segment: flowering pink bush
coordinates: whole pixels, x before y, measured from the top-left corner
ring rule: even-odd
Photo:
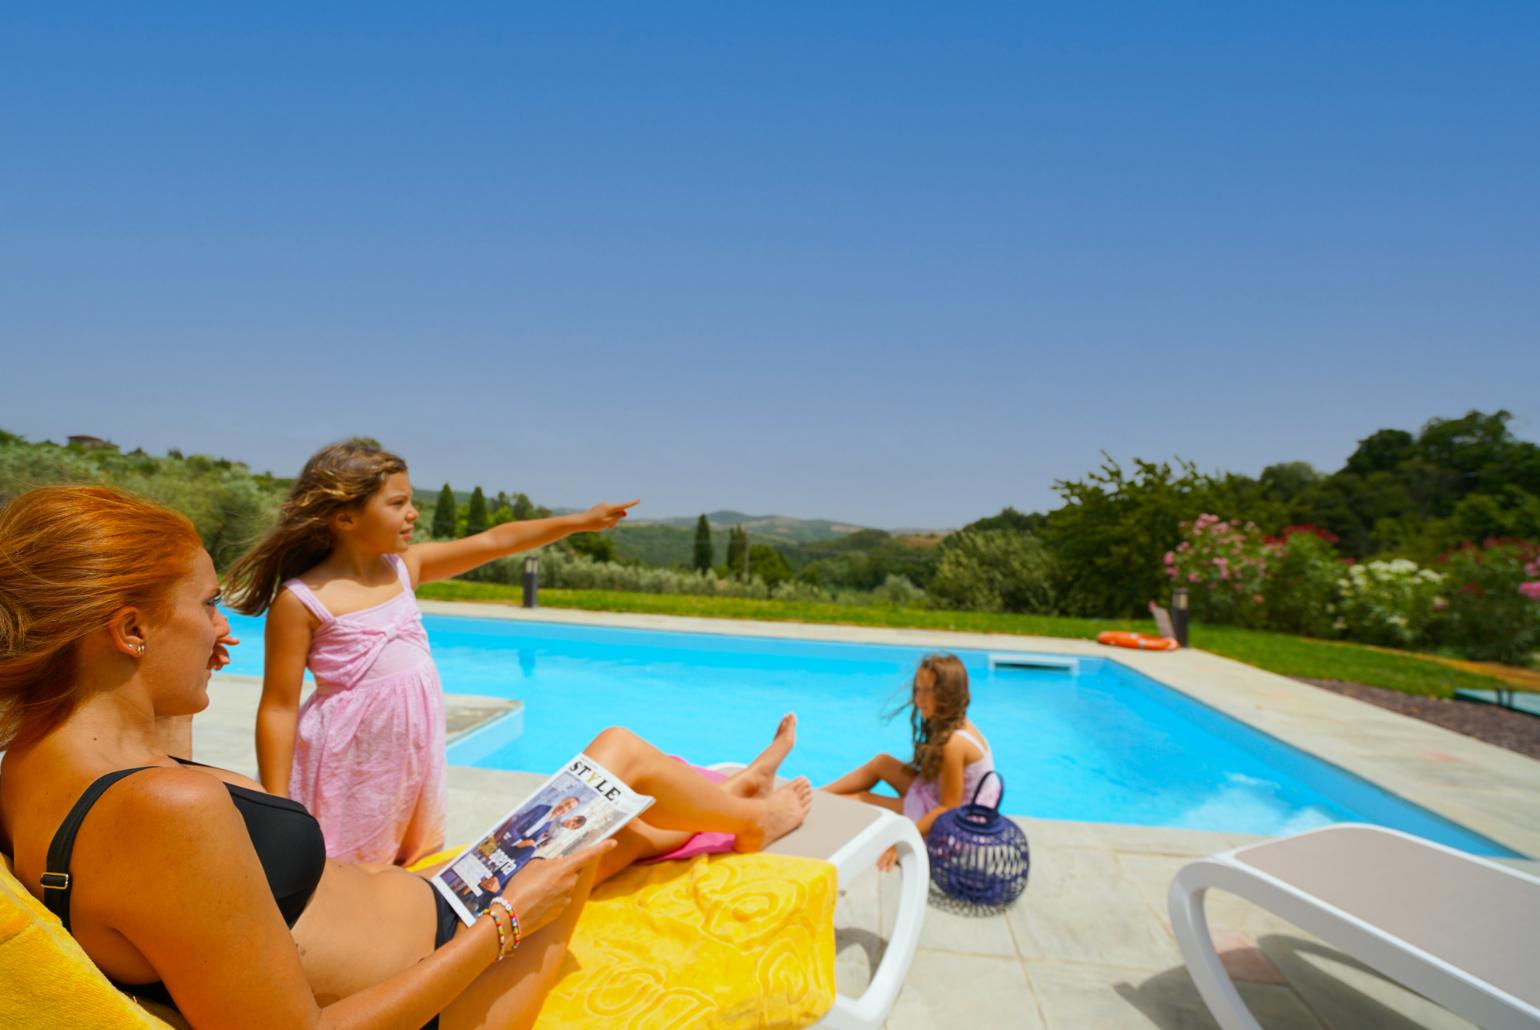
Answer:
[[[1263,622],[1264,587],[1267,569],[1267,550],[1261,533],[1254,524],[1227,521],[1214,514],[1203,513],[1195,521],[1182,523],[1183,541],[1164,557],[1168,578],[1189,585],[1194,615],[1201,620],[1256,626]]]
[[[1440,559],[1456,589],[1448,591],[1448,607],[1440,613],[1439,634],[1443,642],[1467,658],[1525,664],[1534,650],[1540,647],[1540,546],[1526,541],[1489,539],[1479,547],[1468,543]]]

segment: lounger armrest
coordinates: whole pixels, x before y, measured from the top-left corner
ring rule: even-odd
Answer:
[[[897,849],[900,880],[898,906],[893,930],[866,990],[857,999],[837,994],[834,1005],[818,1025],[833,1030],[870,1030],[881,1026],[896,1001],[918,945],[927,904],[930,880],[927,851],[913,821],[886,811],[833,857],[842,882],[847,882],[872,865],[891,846]]]

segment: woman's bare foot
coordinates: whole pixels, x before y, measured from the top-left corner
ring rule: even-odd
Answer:
[[[797,828],[804,820],[812,804],[812,787],[806,777],[798,777],[763,799],[764,808],[758,825],[751,829],[737,833],[733,850],[740,852],[756,852]]]
[[[747,766],[724,781],[724,787],[736,796],[747,798],[770,796],[775,790],[775,777],[779,767],[795,744],[797,718],[795,713],[787,713],[780,722],[771,743]]]

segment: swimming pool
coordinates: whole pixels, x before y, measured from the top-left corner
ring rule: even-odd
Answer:
[[[749,759],[766,744],[781,714],[795,710],[800,718],[797,745],[782,771],[826,783],[881,750],[904,756],[910,751],[908,720],[881,718],[904,700],[922,648],[561,625],[537,622],[426,616],[424,620],[447,692],[519,698],[524,702],[522,734],[501,740],[497,726],[451,746],[451,763],[548,773],[606,725],[623,725],[698,764]],[[1105,658],[1078,658],[1077,669],[992,667],[985,651],[958,651],[970,675],[973,719],[988,736],[1007,786],[1003,809],[1015,815],[1274,835],[1340,821],[1363,821],[1393,827],[1480,854],[1514,856],[1514,852]],[[261,671],[261,620],[231,616],[241,639],[229,672],[259,676]]]

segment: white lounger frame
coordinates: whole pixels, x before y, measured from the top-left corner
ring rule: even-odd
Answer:
[[[1460,1016],[1490,1030],[1540,1027],[1540,1009],[1449,963],[1283,880],[1237,860],[1237,854],[1266,843],[1221,853],[1186,864],[1174,878],[1168,893],[1169,916],[1187,968],[1221,1030],[1260,1030],[1222,964],[1212,942],[1204,910],[1204,896],[1209,889],[1223,890],[1263,907]],[[1404,833],[1384,828],[1339,824],[1396,835],[1419,846],[1436,849],[1470,862],[1532,883],[1540,890],[1540,881],[1502,865]],[[1429,884],[1429,890],[1450,889],[1454,884]],[[1308,832],[1327,833],[1335,826]]]
[[[882,1026],[897,999],[919,941],[929,893],[929,869],[927,849],[912,820],[869,805],[876,818],[826,858],[836,867],[839,884],[848,884],[863,872],[872,868],[887,848],[896,846],[901,880],[895,924],[879,963],[865,991],[857,998],[836,994],[834,1005],[817,1026],[829,1030],[876,1030]],[[723,763],[711,768],[729,774],[743,767],[738,763]],[[785,839],[792,847],[779,850],[795,854],[795,835]]]

